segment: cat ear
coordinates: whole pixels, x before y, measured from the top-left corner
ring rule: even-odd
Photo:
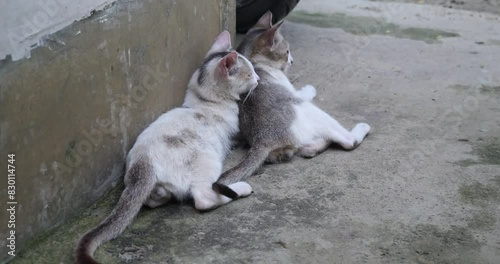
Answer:
[[[255,28],[257,28],[268,29],[272,27],[272,15],[271,11],[268,10],[258,21],[254,27]]]
[[[207,55],[212,53],[223,52],[228,51],[231,47],[231,37],[229,32],[227,31],[223,31],[217,38],[215,42],[207,54]]]
[[[266,31],[261,35],[261,38],[267,46],[272,47],[274,46],[276,37],[276,34],[283,23],[285,21],[282,21],[280,22]]]
[[[230,69],[236,65],[238,58],[238,53],[235,51],[233,51],[231,52],[223,58],[221,60],[219,63],[218,69],[221,76],[223,77],[227,77],[229,74]]]

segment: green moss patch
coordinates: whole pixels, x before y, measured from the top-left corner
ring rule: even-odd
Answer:
[[[301,23],[323,28],[339,28],[349,33],[357,35],[385,35],[400,38],[404,38],[422,41],[430,44],[433,43],[439,43],[440,38],[451,37],[458,37],[458,34],[434,29],[410,27],[411,28],[403,28],[393,23],[388,22],[384,19],[371,17],[355,16],[350,16],[340,13],[327,14],[321,13],[311,13],[303,11],[294,11],[287,18],[287,20],[297,23]]]

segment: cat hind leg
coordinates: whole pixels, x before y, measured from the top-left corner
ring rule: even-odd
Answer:
[[[348,150],[352,150],[359,146],[370,130],[370,126],[365,123],[359,123],[350,131],[344,128],[339,122],[332,118],[333,120],[333,131],[330,132],[330,134],[332,141],[337,143],[341,145],[344,149]]]
[[[355,148],[357,143],[354,137],[350,133],[348,134],[342,134],[338,131],[332,130],[329,134],[329,139],[333,142],[337,143],[338,144],[343,148],[347,150],[351,150]]]
[[[216,192],[212,188],[212,184],[204,185],[198,185],[191,189],[194,201],[195,208],[198,210],[203,211],[214,209],[234,200]],[[239,198],[244,197],[251,195],[252,191],[251,187],[248,183],[244,182],[237,182],[226,186],[228,187],[237,194]]]
[[[364,139],[371,129],[369,125],[365,123],[359,123],[355,125],[355,126],[351,131],[351,135],[354,137],[355,141],[355,146],[353,147],[357,147]]]
[[[298,155],[304,158],[312,158],[318,155],[324,151],[328,148],[331,142],[328,141],[322,138],[317,138],[319,139],[315,139],[312,143],[306,144],[300,147],[298,151]]]

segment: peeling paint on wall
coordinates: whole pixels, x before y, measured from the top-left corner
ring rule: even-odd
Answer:
[[[31,50],[39,46],[45,46],[48,42],[55,41],[65,45],[59,40],[54,40],[47,36],[75,22],[86,18],[90,16],[94,13],[102,10],[112,4],[116,0],[90,0],[84,1],[56,0],[28,0],[24,1],[6,1],[2,7],[3,13],[0,17],[0,35],[6,37],[0,39],[0,60],[5,58],[10,55],[13,62],[23,58],[30,58],[31,54]]]

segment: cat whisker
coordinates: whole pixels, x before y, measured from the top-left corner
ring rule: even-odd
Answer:
[[[255,89],[256,88],[252,88],[247,94],[242,103],[243,104],[244,104],[250,95]]]

